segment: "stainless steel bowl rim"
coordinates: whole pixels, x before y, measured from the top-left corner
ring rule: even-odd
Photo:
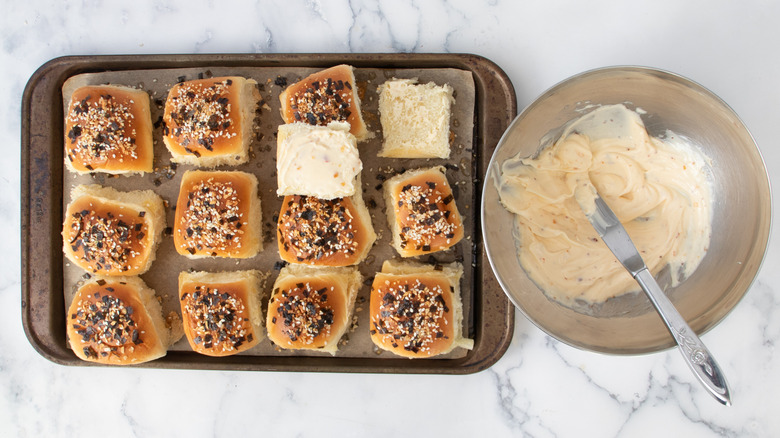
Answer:
[[[518,310],[535,326],[551,337],[563,343],[578,349],[611,355],[626,355],[626,353],[591,348],[571,342],[550,330],[530,315],[509,291],[510,287],[506,283],[496,267],[495,256],[491,250],[487,234],[487,222],[485,201],[488,185],[492,183],[492,171],[496,165],[497,155],[500,149],[515,126],[546,97],[554,93],[574,80],[580,80],[588,76],[617,71],[631,71],[665,76],[678,82],[683,82],[698,89],[703,93],[721,104],[723,108],[727,109],[740,124],[752,141],[758,158],[763,166],[769,192],[769,220],[767,240],[762,252],[760,262],[755,274],[736,304],[724,315],[714,323],[697,334],[702,335],[721,323],[725,318],[745,296],[756,280],[765,260],[772,234],[772,221],[774,206],[770,177],[766,169],[766,162],[752,134],[738,114],[722,99],[716,94],[694,80],[673,72],[653,67],[634,65],[615,65],[591,69],[571,76],[557,83],[540,94],[521,110],[504,132],[492,154],[486,173],[481,194],[480,207],[480,219],[482,224],[482,236],[486,254],[493,273],[505,294]],[[630,354],[650,354],[674,348],[676,344],[670,343],[664,347]]]

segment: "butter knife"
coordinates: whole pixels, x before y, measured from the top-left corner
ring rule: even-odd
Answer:
[[[646,294],[672,334],[686,362],[701,383],[714,398],[726,406],[731,406],[730,392],[722,371],[707,348],[670,301],[647,268],[645,263],[623,226],[609,206],[605,203],[593,186],[589,182],[584,188],[580,186],[575,194],[576,199],[600,237],[615,256],[630,273]]]

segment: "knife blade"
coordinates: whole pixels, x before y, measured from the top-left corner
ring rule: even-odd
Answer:
[[[623,225],[612,210],[601,197],[596,189],[591,183],[577,185],[575,198],[591,224],[606,245],[637,282],[648,297],[666,325],[676,342],[686,362],[700,382],[715,399],[727,406],[731,405],[730,390],[722,372],[712,355],[698,336],[690,327],[671,302],[655,280]]]

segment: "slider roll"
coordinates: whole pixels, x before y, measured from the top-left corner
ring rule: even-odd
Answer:
[[[113,174],[127,174],[153,172],[153,150],[152,127],[149,96],[144,91],[122,86],[103,85],[78,87],[71,95],[68,111],[65,118],[65,164],[70,171],[82,174],[97,172]]]
[[[411,358],[428,358],[448,353],[459,346],[470,350],[473,346],[473,341],[465,338],[461,335],[463,314],[459,283],[463,272],[462,266],[456,263],[440,266],[433,266],[407,262],[386,261],[383,265],[382,271],[375,276],[370,296],[370,333],[372,341],[380,348],[401,356]]]
[[[442,165],[430,168],[411,170],[387,180],[384,184],[388,221],[393,234],[393,245],[402,257],[412,257],[445,250],[457,244],[464,236],[463,223]]]
[[[95,277],[80,286],[69,307],[66,331],[70,345],[74,353],[82,360],[104,364],[121,365],[137,364],[150,361],[166,355],[167,349],[182,336],[181,322],[174,311],[165,319],[163,318],[161,306],[154,292],[139,277]]]
[[[362,280],[359,271],[355,268],[314,268],[298,265],[289,265],[282,269],[274,285],[272,295],[269,301],[266,322],[269,339],[282,349],[323,351],[335,355],[341,338],[351,325],[356,296]]]
[[[212,273],[204,272],[182,272],[179,276],[179,298],[183,320],[184,331],[192,349],[201,354],[220,357],[237,354],[250,349],[259,343],[265,337],[263,331],[263,318],[260,303],[262,293],[260,288],[261,276],[259,271],[245,271]]]
[[[350,65],[339,65],[315,73],[286,88],[280,95],[281,111],[282,117],[285,123],[306,123],[312,125],[325,126],[332,122],[347,122],[350,126],[350,132],[356,137],[357,141],[362,141],[368,137],[367,129],[362,116],[353,69]]]
[[[231,76],[188,81],[179,83],[172,87],[166,100],[163,118],[163,140],[172,155],[173,162],[203,167],[214,167],[220,165],[238,165],[248,161],[248,151],[252,138],[253,119],[259,96],[254,80]]]
[[[71,194],[72,200],[66,209],[63,227],[63,250],[65,255],[74,264],[91,273],[105,276],[132,275],[139,275],[147,271],[155,258],[156,249],[162,237],[162,233],[165,226],[165,212],[162,199],[151,190],[143,191],[121,192],[109,187],[102,187],[98,185],[81,185],[74,188]]]
[[[396,158],[442,158],[446,159],[450,157],[450,129],[451,107],[454,102],[452,87],[447,84],[439,86],[432,82],[425,84],[417,84],[417,79],[392,79],[379,86],[379,110],[383,136],[383,146],[377,156]]]
[[[188,171],[183,176],[176,208],[174,238],[174,244],[177,252],[190,258],[216,257],[237,258],[255,257],[262,248],[262,228],[260,199],[258,195],[257,180],[253,174],[237,171]]]
[[[278,248],[280,256],[284,261],[315,266],[346,266],[358,264],[366,258],[376,238],[369,214],[359,190],[353,197],[325,200],[312,197],[294,195],[284,197],[277,225]]]

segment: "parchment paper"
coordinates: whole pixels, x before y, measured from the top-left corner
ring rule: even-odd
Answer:
[[[337,357],[399,357],[375,347],[369,336],[369,297],[371,282],[385,259],[401,258],[392,247],[381,183],[387,178],[408,169],[444,164],[465,226],[465,238],[450,250],[416,258],[421,261],[444,263],[456,261],[463,263],[464,276],[461,280],[461,294],[464,306],[464,336],[474,338],[473,295],[474,268],[472,239],[478,206],[473,205],[474,189],[472,172],[474,156],[472,147],[475,105],[475,89],[471,72],[454,69],[354,69],[361,100],[363,116],[373,137],[357,145],[363,162],[362,181],[363,197],[371,213],[373,225],[378,238],[366,260],[358,266],[365,281],[358,294],[353,325],[341,341]],[[111,176],[106,174],[78,175],[64,168],[63,212],[69,202],[71,189],[80,184],[99,184],[126,191],[152,189],[167,202],[167,226],[173,227],[175,206],[182,174],[194,167],[182,165],[171,168],[170,154],[162,142],[161,116],[168,90],[181,79],[190,80],[203,77],[237,75],[256,80],[262,97],[255,120],[255,138],[252,143],[249,163],[239,166],[220,166],[216,170],[239,170],[255,174],[258,178],[263,220],[264,250],[256,257],[242,260],[217,258],[191,260],[175,252],[171,233],[164,235],[151,269],[140,277],[160,296],[165,314],[171,311],[181,314],[177,293],[179,272],[186,270],[221,271],[256,269],[267,274],[264,290],[263,311],[267,312],[267,300],[280,267],[276,238],[276,222],[283,198],[276,196],[276,131],[282,121],[278,96],[285,87],[320,69],[292,67],[205,67],[201,68],[121,71],[81,74],[71,78],[62,86],[65,115],[72,90],[82,85],[114,84],[144,89],[150,95],[154,142],[155,172],[141,176]],[[452,85],[455,95],[451,122],[452,150],[450,159],[397,159],[376,157],[383,141],[379,119],[377,85],[394,78],[418,78],[420,83],[432,82]],[[240,354],[259,356],[279,355],[290,356],[330,356],[327,352],[283,350],[264,339],[255,347]],[[64,258],[65,303],[67,308],[85,272]],[[191,350],[184,337],[169,350]],[[442,358],[465,357],[466,351],[459,348]]]

